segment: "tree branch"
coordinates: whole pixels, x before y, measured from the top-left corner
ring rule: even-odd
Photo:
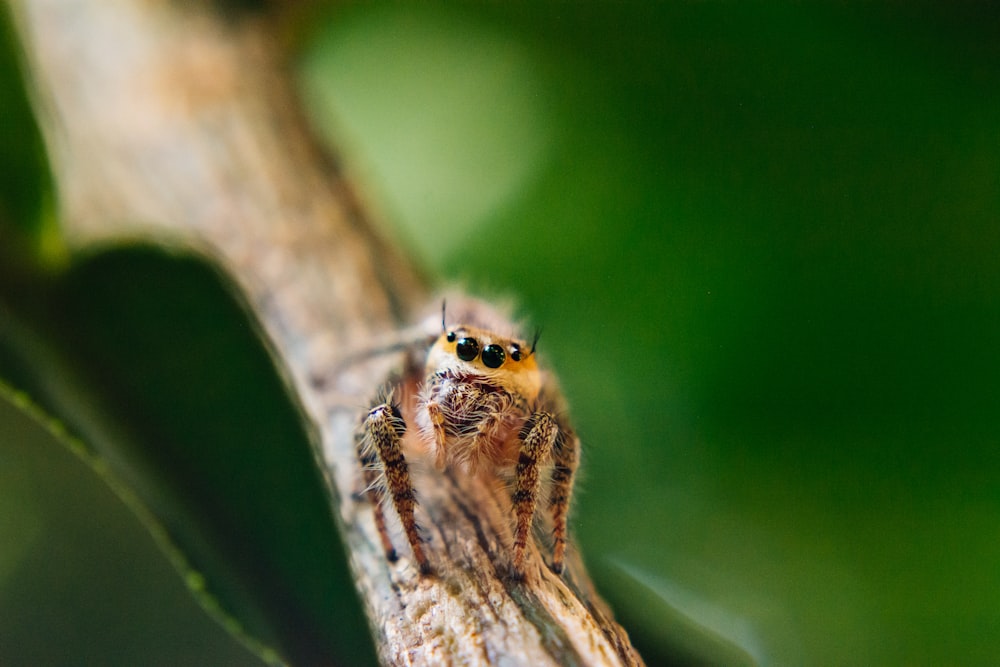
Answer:
[[[317,149],[298,110],[274,40],[261,16],[221,17],[209,4],[160,0],[96,3],[85,0],[23,0],[13,4],[36,87],[37,105],[59,188],[62,224],[74,245],[138,235],[176,241],[207,254],[233,276],[258,316],[293,387],[318,429],[319,455],[326,470],[361,593],[378,636],[382,661],[391,664],[487,664],[505,659],[520,664],[642,664],[626,637],[594,590],[577,556],[563,580],[551,574],[535,549],[523,582],[504,575],[509,541],[509,503],[503,491],[430,470],[417,471],[423,522],[430,534],[428,550],[437,574],[423,578],[405,557],[392,565],[383,557],[370,506],[353,498],[360,479],[352,440],[360,408],[395,360],[383,356],[338,366],[343,354],[398,328],[426,298],[424,282],[407,262],[373,232],[366,215],[327,155]]]

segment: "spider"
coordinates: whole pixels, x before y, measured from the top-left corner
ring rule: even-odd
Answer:
[[[391,500],[421,574],[432,573],[414,514],[417,503],[406,454],[430,456],[438,470],[449,469],[464,475],[512,479],[513,540],[511,561],[515,576],[523,576],[532,524],[543,488],[549,488],[547,501],[552,520],[552,572],[562,574],[567,541],[567,515],[578,458],[579,440],[565,420],[563,401],[552,377],[539,366],[535,351],[538,335],[530,345],[520,338],[502,334],[514,327],[496,311],[482,302],[471,300],[462,304],[460,320],[448,324],[443,301],[439,331],[427,334],[428,326],[410,342],[396,345],[408,351],[408,368],[381,392],[359,426],[357,442],[369,499],[373,502],[376,524],[388,561],[398,559],[386,526],[382,500]]]

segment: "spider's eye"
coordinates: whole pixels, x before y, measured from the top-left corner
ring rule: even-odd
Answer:
[[[519,346],[515,344],[516,345],[512,345],[510,355],[512,360],[516,362],[522,359],[521,351]]]
[[[492,344],[484,347],[482,354],[482,360],[485,365],[490,368],[499,368],[504,362],[506,355],[502,347],[498,345]]]
[[[459,358],[464,361],[472,361],[479,355],[479,345],[475,338],[463,338],[458,341],[456,348],[456,353]]]
[[[448,332],[446,336],[446,340],[450,343],[455,342],[456,338],[456,334],[452,331],[453,332]]]

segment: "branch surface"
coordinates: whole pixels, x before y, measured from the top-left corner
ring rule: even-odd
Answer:
[[[505,576],[510,529],[505,491],[430,470],[419,471],[416,480],[435,576],[420,577],[400,539],[401,560],[389,564],[382,553],[369,504],[355,500],[359,477],[352,436],[361,410],[396,360],[377,356],[352,364],[339,363],[347,353],[361,349],[400,327],[427,299],[425,283],[415,270],[373,231],[363,207],[326,154],[317,148],[297,107],[276,41],[263,16],[237,14],[224,18],[208,3],[144,0],[103,3],[88,0],[22,0],[13,4],[35,86],[36,102],[56,178],[62,224],[72,244],[149,235],[201,251],[224,267],[244,291],[295,391],[316,426],[318,446],[356,578],[385,663],[404,665],[491,664],[636,665],[642,662],[592,586],[578,557],[573,556],[564,579],[551,574],[535,548],[523,582]]]

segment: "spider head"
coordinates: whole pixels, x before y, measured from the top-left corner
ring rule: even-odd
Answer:
[[[532,400],[538,396],[541,382],[540,372],[534,356],[534,348],[521,340],[501,336],[489,330],[468,326],[459,326],[444,331],[432,346],[428,356],[427,371],[432,373],[444,370],[456,371],[466,375],[481,376],[501,385],[506,390]]]

